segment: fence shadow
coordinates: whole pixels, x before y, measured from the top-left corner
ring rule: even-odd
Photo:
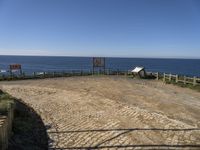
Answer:
[[[186,148],[193,149],[200,149],[200,144],[167,144],[169,145],[163,144],[125,144],[125,145],[118,143],[120,144],[110,145],[109,144],[103,145],[108,142],[116,139],[123,135],[136,131],[159,131],[166,132],[170,131],[177,132],[185,131],[183,132],[195,131],[200,132],[200,128],[196,128],[178,129],[168,129],[150,128],[130,128],[128,129],[104,129],[88,130],[84,130],[68,131],[50,132],[47,133],[50,134],[58,134],[56,135],[63,134],[84,134],[97,133],[102,132],[106,134],[109,132],[117,132],[119,133],[115,135],[108,138],[106,138],[103,140],[102,140],[93,146],[74,146],[60,147],[58,146],[50,148],[49,149],[72,149],[76,150],[81,149],[85,149],[89,150],[96,149],[113,149],[128,148],[132,148],[157,149],[177,149],[175,148],[182,149]]]
[[[13,124],[13,134],[9,141],[9,145],[8,150],[47,150],[48,148],[48,137],[46,131],[45,126],[41,118],[35,111],[20,100],[16,98],[15,103],[15,108]]]

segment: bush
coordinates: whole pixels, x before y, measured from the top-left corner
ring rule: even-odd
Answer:
[[[7,94],[5,93],[2,92],[4,91],[0,90],[0,114],[5,115],[6,115],[9,108],[9,105],[12,103],[14,103],[13,98]]]

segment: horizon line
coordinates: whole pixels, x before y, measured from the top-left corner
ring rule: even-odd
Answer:
[[[91,56],[87,55],[89,56],[72,55],[61,55],[63,56],[59,55],[34,55],[20,54],[16,54],[12,55],[8,54],[0,54],[0,56],[15,56],[30,57],[88,57],[86,58],[90,57],[93,58],[91,57],[96,57],[111,58],[132,58],[141,59],[139,58],[143,59],[141,58],[146,59],[200,59],[200,58],[196,57],[197,58],[193,57],[150,57],[134,56],[132,57],[128,56],[130,57],[126,56],[107,56],[97,55]]]

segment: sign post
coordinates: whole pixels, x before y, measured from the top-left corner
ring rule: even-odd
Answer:
[[[101,57],[93,57],[93,75],[94,73],[95,68],[103,68],[104,72],[105,75],[105,58]]]

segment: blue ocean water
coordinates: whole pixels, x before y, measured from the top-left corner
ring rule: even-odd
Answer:
[[[126,71],[132,69],[136,66],[143,66],[145,67],[147,71],[158,72],[162,72],[183,75],[192,76],[196,76],[200,77],[200,59],[161,59],[141,58],[106,58],[106,69]],[[38,56],[0,56],[0,70],[5,69],[9,69],[9,64],[13,64],[17,63],[22,65],[22,68],[25,73],[39,72],[44,71],[65,71],[69,70],[92,69],[92,58],[90,57],[58,57]]]

